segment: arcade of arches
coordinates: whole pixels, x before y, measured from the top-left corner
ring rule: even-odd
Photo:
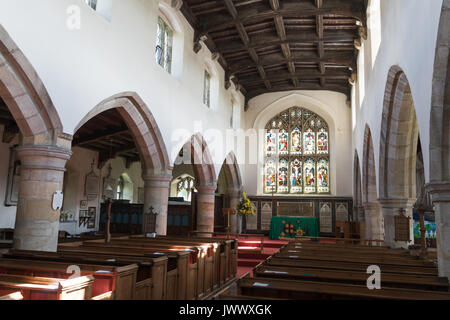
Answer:
[[[136,6],[152,15],[148,30],[136,36],[143,42],[151,31],[165,45],[158,45],[156,61],[144,56],[154,54],[156,44],[131,44],[130,51],[143,53],[124,63],[126,51],[113,52],[108,33],[99,26],[105,23],[115,26],[115,17],[92,17],[96,8],[82,7],[91,28],[94,35],[74,30],[66,43],[83,36],[93,56],[73,57],[65,47],[52,62],[16,22],[5,16],[0,2],[0,198],[0,235],[4,245],[21,250],[56,252],[63,238],[86,236],[103,238],[105,233],[213,237],[223,233],[272,235],[273,217],[316,219],[319,238],[358,238],[361,244],[411,250],[436,263],[440,277],[450,277],[450,0],[437,1],[429,9],[423,0],[402,0],[398,3],[415,2],[403,13],[405,22],[415,21],[422,11],[430,14],[430,29],[417,31],[417,39],[410,39],[389,12],[400,10],[391,0],[257,1],[224,0],[217,8],[204,1],[158,1],[146,8],[137,0],[113,6]],[[228,221],[226,211],[237,209],[245,191],[256,209],[254,216],[231,215]],[[245,132],[245,143],[229,146],[225,134],[232,131],[237,142],[239,133]],[[378,16],[379,26],[368,25],[368,13]],[[63,38],[57,31],[47,36],[53,41]],[[164,35],[157,34],[158,21],[164,23]],[[120,15],[140,10],[112,10]],[[20,12],[20,6],[9,11],[13,18]],[[135,29],[132,17],[122,17]],[[60,80],[58,71],[72,79]],[[190,132],[180,139],[179,131]],[[47,15],[58,17],[57,9]],[[398,51],[409,57],[396,56]]]

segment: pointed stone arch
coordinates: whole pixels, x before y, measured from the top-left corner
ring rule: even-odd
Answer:
[[[373,141],[371,131],[368,125],[366,125],[364,137],[363,152],[362,188],[362,195],[365,217],[365,234],[367,239],[376,240],[382,240],[383,236],[382,227],[382,218],[377,198],[377,187],[375,163]]]
[[[0,23],[0,97],[4,100],[15,120],[24,138],[24,144],[35,144],[55,146],[59,143],[58,139],[63,132],[63,127],[57,112],[45,87],[39,76],[23,53],[18,47]]]
[[[450,211],[450,0],[443,0],[440,23],[438,33],[433,76],[431,109],[430,122],[430,148],[429,152],[430,158],[430,182],[427,186],[427,191],[431,193],[435,211],[439,276],[444,276],[450,279],[450,218],[448,214]]]
[[[205,186],[216,187],[217,182],[217,178],[215,169],[212,157],[208,146],[203,136],[199,133],[193,135],[190,139],[190,141],[186,144],[184,149],[191,153],[188,156],[193,167],[195,177],[199,186]]]
[[[41,79],[29,61],[4,28],[0,24],[0,97],[4,102],[15,121],[22,135],[22,145],[16,148],[17,156],[21,163],[20,183],[14,234],[14,248],[22,250],[56,251],[58,240],[60,210],[55,210],[52,206],[52,198],[54,193],[61,190],[64,178],[65,164],[71,155],[70,146],[71,136],[63,134],[63,127],[55,107]]]
[[[81,121],[75,129],[75,133],[85,124],[90,120],[108,110],[115,109],[121,116],[132,135],[136,146],[139,152],[142,169],[142,178],[144,181],[144,208],[143,225],[142,229],[144,234],[154,232],[161,235],[165,235],[167,231],[167,215],[168,207],[169,187],[172,176],[172,168],[169,161],[168,153],[158,126],[155,119],[147,106],[137,93],[133,92],[124,92],[115,95],[102,101],[89,112]],[[157,212],[156,225],[153,225],[150,215],[153,212]]]
[[[379,173],[380,180],[379,193],[381,199],[406,199],[415,198],[416,188],[416,158],[419,133],[413,98],[407,77],[401,68],[397,66],[393,66],[389,71],[385,92],[381,125],[380,144]]]
[[[147,106],[137,93],[133,92],[124,92],[115,95],[102,101],[87,114],[76,127],[75,132],[79,130],[83,125],[96,116],[110,109],[116,109],[122,117],[133,136],[137,147],[139,151],[145,174],[152,175],[170,175],[171,169],[167,150],[160,131],[155,119]]]
[[[372,136],[370,128],[367,124],[365,130],[364,136],[364,140],[363,149],[364,147],[363,155],[362,178],[362,197],[363,203],[371,203],[377,200],[376,177],[375,162],[373,144]]]
[[[355,149],[354,162],[354,176],[353,174],[354,181],[353,186],[354,202],[353,200],[354,208],[354,213],[353,220],[356,221],[364,222],[364,214],[362,194],[362,180],[360,162],[358,153]]]
[[[182,149],[182,154],[176,161],[177,163],[180,159],[181,164],[191,164],[196,182],[196,188],[198,191],[196,198],[197,228],[197,232],[202,232],[204,236],[210,236],[214,231],[215,192],[217,188],[217,178],[215,168],[209,148],[204,138],[199,132],[190,137],[189,141],[185,143]]]
[[[414,243],[413,220],[413,206],[416,201],[416,166],[419,131],[413,98],[407,76],[399,66],[392,66],[388,73],[383,106],[380,137],[379,182],[379,201],[383,214],[385,238],[385,243],[392,247],[401,247],[405,248]],[[395,217],[403,213],[410,218],[410,236],[409,241],[397,241],[395,234]]]
[[[228,188],[228,192],[240,193],[242,186],[242,182],[240,170],[236,157],[232,150],[226,157],[222,166],[222,168],[224,171],[227,182]]]
[[[430,125],[430,182],[441,182],[445,181],[450,183],[450,22],[450,0],[444,0],[442,10],[438,34],[433,77]]]
[[[241,198],[242,188],[242,182],[240,170],[235,154],[232,150],[226,157],[223,163],[221,170],[224,174],[227,186],[226,197],[228,208],[236,209],[237,208]],[[230,223],[231,223],[231,231],[233,234],[237,234],[241,232],[242,220],[236,215],[232,215]]]

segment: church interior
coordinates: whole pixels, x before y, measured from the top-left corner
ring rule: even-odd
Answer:
[[[218,301],[295,300],[450,300],[450,0],[17,0],[0,2],[0,300],[214,300]]]

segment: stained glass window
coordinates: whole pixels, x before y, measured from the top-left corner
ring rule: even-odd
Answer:
[[[276,169],[276,165],[274,160],[272,159],[266,159],[265,168],[265,189],[264,187],[265,193],[277,192],[276,191],[276,175],[277,177]]]
[[[330,147],[329,142],[329,128],[323,118],[311,111],[300,107],[293,107],[284,111],[269,121],[266,127],[265,146],[264,187],[264,193],[293,194],[325,194],[330,193],[329,158]]]
[[[167,72],[171,73],[172,55],[173,32],[167,23],[160,17],[158,18],[157,35],[157,40],[155,56],[157,63],[164,68]]]
[[[288,160],[284,158],[280,159],[278,167],[278,193],[284,193],[289,192],[289,181],[288,183],[289,178],[288,165]]]

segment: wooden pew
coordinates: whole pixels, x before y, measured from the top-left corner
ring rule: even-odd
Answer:
[[[103,262],[103,264],[88,261],[84,261],[74,258],[56,258],[42,257],[38,258],[34,257],[27,257],[9,256],[0,259],[0,273],[6,274],[65,279],[69,278],[73,274],[68,272],[70,266],[76,266],[80,268],[81,276],[92,276],[94,280],[92,287],[92,297],[94,298],[98,296],[110,293],[112,297],[118,300],[128,300],[133,299],[136,289],[136,279],[138,266],[135,264],[115,264]]]
[[[356,252],[345,252],[337,251],[333,252],[321,251],[315,251],[300,249],[295,249],[293,250],[284,250],[280,251],[277,255],[282,256],[297,256],[303,259],[311,258],[316,260],[324,258],[327,259],[339,259],[344,260],[351,259],[355,259],[362,262],[366,262],[370,261],[382,263],[386,263],[404,265],[410,265],[428,267],[436,267],[432,262],[421,259],[417,257],[407,256],[392,256],[381,254],[362,253]]]
[[[220,262],[221,258],[220,254],[220,243],[216,241],[210,241],[196,240],[189,238],[179,238],[163,237],[155,238],[133,237],[130,239],[116,239],[111,242],[129,245],[131,243],[140,245],[145,247],[152,246],[169,246],[177,248],[181,246],[192,246],[197,248],[202,259],[199,259],[199,275],[200,275],[198,284],[199,292],[206,294],[208,294],[220,285],[220,275],[217,273],[220,272]]]
[[[312,251],[345,252],[356,252],[361,253],[382,254],[392,256],[411,256],[407,250],[401,249],[392,250],[388,249],[381,249],[378,247],[356,246],[349,246],[329,245],[325,244],[317,245],[313,245],[309,243],[303,243],[291,242],[281,248],[281,250],[288,249],[306,249]]]
[[[161,253],[156,255],[151,253],[144,253],[140,252],[134,253],[128,251],[120,253],[113,251],[107,252],[103,252],[96,250],[86,250],[75,247],[67,247],[65,251],[61,251],[54,253],[26,251],[22,251],[14,252],[12,257],[25,259],[30,258],[35,259],[55,261],[70,263],[83,263],[106,264],[110,266],[137,265],[137,273],[134,282],[134,292],[132,297],[119,295],[115,299],[156,300],[161,300],[166,297],[167,285],[168,255]]]
[[[153,266],[151,274],[153,275],[153,290],[152,299],[158,300],[163,299],[173,300],[176,299],[182,300],[189,299],[194,299],[196,294],[197,264],[196,260],[190,260],[191,252],[187,251],[173,251],[166,249],[156,248],[125,247],[102,243],[90,242],[77,247],[67,246],[59,246],[59,253],[70,254],[68,253],[76,254],[81,253],[85,255],[102,255],[100,256],[108,255],[122,261],[125,259],[135,261],[139,264],[151,259]],[[164,265],[155,260],[163,258],[167,260]],[[137,296],[142,297],[142,295]]]
[[[327,246],[332,247],[349,247],[356,248],[380,250],[382,251],[393,250],[387,246],[383,245],[379,245],[375,246],[365,244],[353,243],[345,240],[354,240],[356,239],[323,238],[317,237],[314,239],[321,239],[336,240],[336,243],[332,244],[333,243],[328,243],[313,241],[310,240],[314,238],[289,239],[290,243],[303,244],[313,246],[319,246],[323,247]],[[359,239],[355,240],[359,242]],[[374,241],[372,240],[366,240],[369,241]]]
[[[177,243],[173,243],[161,241],[150,243],[146,241],[141,242],[134,240],[116,240],[111,241],[110,243],[102,243],[91,241],[87,241],[82,245],[86,247],[98,247],[117,248],[150,251],[186,252],[190,252],[193,259],[191,267],[189,271],[189,279],[194,273],[192,267],[196,267],[197,271],[196,275],[197,277],[197,282],[195,285],[197,298],[201,298],[212,291],[213,283],[213,256],[207,257],[208,249],[211,249],[213,246],[209,244],[201,246],[197,244],[193,245],[184,245]]]
[[[306,251],[300,251],[296,252],[280,252],[274,255],[274,257],[279,258],[309,260],[331,261],[338,262],[351,262],[368,264],[373,265],[389,265],[406,266],[417,267],[425,269],[429,268],[436,269],[430,262],[422,260],[403,260],[395,259],[390,257],[382,256],[358,256],[358,254],[343,254],[337,253],[334,255],[325,255],[311,254]]]
[[[190,238],[186,238],[190,241],[197,241],[215,243],[220,243],[226,247],[220,250],[224,253],[224,259],[225,263],[224,267],[225,273],[225,278],[224,282],[235,278],[237,273],[237,268],[238,246],[238,238],[232,238],[229,239],[225,238],[208,238],[196,236]],[[171,237],[157,237],[162,239],[169,238],[183,241],[183,238]]]
[[[218,266],[215,262],[215,282],[217,285],[217,281],[221,285],[227,281],[235,278],[237,273],[238,239],[232,238],[233,239],[219,238],[206,238],[197,236],[188,238],[172,236],[159,236],[155,239],[180,241],[186,244],[199,243],[206,243],[220,244],[220,251],[218,251],[215,261],[219,261]],[[142,236],[130,236],[129,239],[149,239]]]
[[[352,284],[365,285],[370,275],[365,272],[360,271],[338,270],[311,268],[280,267],[264,265],[260,265],[254,269],[253,273],[255,277],[263,277],[298,280],[305,281],[314,281]],[[433,276],[395,274],[383,272],[381,276],[382,282],[382,287],[388,287],[405,288],[421,290],[434,290],[448,292],[450,287],[446,279]]]
[[[146,238],[142,236],[131,236],[130,239],[141,241],[146,241],[153,243],[156,241],[163,241],[173,243],[180,243],[188,245],[200,245],[202,246],[206,243],[213,245],[214,260],[209,259],[208,261],[213,264],[213,289],[215,289],[224,284],[225,282],[230,280],[235,277],[237,270],[237,239],[209,238],[202,238],[194,237],[190,238],[176,237],[160,236],[156,238]]]
[[[20,291],[16,292],[3,296],[0,297],[0,301],[4,301],[9,300],[13,301],[14,300],[18,301],[19,300],[23,300],[23,297]]]
[[[83,300],[90,299],[93,280],[93,276],[83,276],[67,280],[65,279],[49,278],[24,276],[20,275],[0,274],[0,296],[10,295],[17,292],[20,292],[24,300]]]
[[[243,295],[273,298],[294,299],[376,299],[403,300],[450,300],[450,294],[447,292],[439,292],[385,287],[380,290],[370,290],[365,286],[341,283],[333,283],[279,279],[265,278],[258,278],[260,277],[250,278],[246,277],[239,280],[239,294]]]
[[[266,260],[266,264],[269,265],[288,267],[325,268],[335,270],[353,270],[366,272],[368,267],[374,264],[371,263],[353,262],[332,261],[324,260],[304,260],[284,258],[272,257]],[[413,266],[392,265],[386,264],[388,265],[379,265],[381,271],[391,273],[421,275],[420,274],[437,276],[439,272],[434,268],[425,268]]]

